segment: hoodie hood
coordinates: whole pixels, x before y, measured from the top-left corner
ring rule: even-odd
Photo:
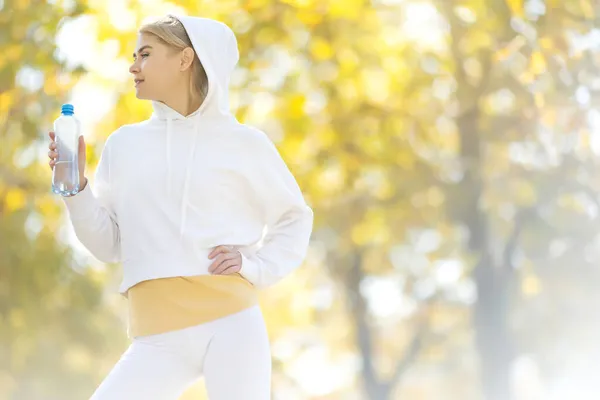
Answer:
[[[190,182],[192,174],[192,165],[197,145],[200,128],[208,123],[238,123],[231,113],[229,103],[229,87],[230,77],[239,60],[239,55],[237,41],[234,33],[228,26],[221,22],[211,19],[189,16],[171,15],[182,23],[192,43],[193,48],[197,55],[206,73],[208,80],[208,89],[206,97],[200,107],[190,115],[184,116],[162,102],[152,101],[153,111],[150,121],[166,123],[165,146],[165,157],[167,170],[166,193],[170,196],[172,192],[171,169],[171,138],[175,121],[191,123],[193,130],[193,138],[190,144],[186,167],[183,194],[181,201],[180,230],[180,239],[183,237],[187,208]]]

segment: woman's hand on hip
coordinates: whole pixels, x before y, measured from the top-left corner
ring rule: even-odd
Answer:
[[[227,275],[237,273],[241,270],[242,258],[240,252],[232,248],[231,246],[222,245],[214,248],[208,256],[209,259],[214,259],[214,262],[210,266],[208,270],[211,274],[218,275]]]

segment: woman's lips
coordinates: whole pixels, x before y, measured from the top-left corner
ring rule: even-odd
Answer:
[[[145,81],[143,80],[134,80],[135,86],[136,87],[137,87],[142,83]]]

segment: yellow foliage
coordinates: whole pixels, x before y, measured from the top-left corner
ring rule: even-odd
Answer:
[[[10,310],[9,319],[10,326],[14,328],[22,328],[24,327],[26,322],[25,319],[25,315],[23,310],[19,308],[14,308]]]
[[[4,201],[5,205],[5,209],[9,212],[12,212],[20,209],[24,207],[26,203],[26,193],[22,189],[18,188],[10,188],[7,193]]]
[[[327,126],[327,127],[319,131],[319,133],[316,137],[321,148],[327,148],[333,145],[336,141],[337,140],[336,133],[331,127]]]
[[[311,304],[312,296],[310,292],[303,291],[305,292],[295,292],[291,299],[290,306],[288,312],[293,316],[294,326],[311,326],[314,320],[314,315],[313,308],[307,305]]]
[[[35,198],[35,206],[37,211],[43,216],[49,216],[54,214],[58,209],[53,197],[50,194],[46,195],[39,196]]]
[[[387,74],[384,70],[371,68],[363,70],[361,75],[362,79],[363,91],[367,98],[374,103],[384,104],[388,98],[391,87],[389,76]]]
[[[304,114],[304,108],[306,101],[305,96],[301,94],[295,94],[289,97],[288,104],[288,108],[287,110],[289,117],[294,119],[302,117]]]
[[[526,45],[526,41],[524,37],[518,34],[509,44],[496,52],[495,57],[497,61],[504,61],[506,60],[515,53],[519,51],[522,47]]]
[[[257,9],[268,6],[270,2],[270,0],[246,0],[244,7],[245,9],[250,11],[256,9]]]
[[[286,3],[298,8],[306,8],[313,7],[315,2],[315,0],[282,0],[283,3]]]
[[[315,12],[309,9],[299,9],[296,16],[299,21],[308,26],[314,26],[318,24],[322,21],[323,17],[322,13]]]
[[[21,0],[11,3],[11,7],[15,9],[16,10],[25,10],[30,7],[31,3],[31,0]]]
[[[72,345],[68,346],[63,356],[65,360],[66,364],[70,369],[74,371],[89,370],[93,366],[94,362],[88,350],[85,348],[75,344],[70,344]]]
[[[405,150],[404,151],[400,151],[396,156],[396,163],[401,167],[406,170],[409,170],[413,168],[415,161],[414,156],[409,152]]]
[[[44,83],[44,93],[49,96],[55,96],[63,90],[55,79],[46,79]]]
[[[538,92],[534,94],[534,100],[537,107],[540,108],[544,107],[545,103],[545,99],[543,93]]]
[[[530,71],[528,70],[519,75],[519,79],[522,84],[526,85],[531,83],[535,80],[536,76]]]
[[[427,192],[427,201],[429,205],[436,208],[442,206],[444,202],[445,197],[443,191],[437,187],[430,187]]]
[[[329,0],[329,7],[328,11],[329,15],[335,18],[341,18],[354,20],[359,18],[364,11],[364,0]]]
[[[537,295],[541,292],[542,288],[540,279],[532,273],[528,273],[522,278],[521,285],[521,290],[524,295],[528,297],[532,297]]]
[[[394,195],[395,191],[395,183],[390,180],[386,180],[380,185],[379,185],[374,193],[374,196],[379,200],[386,200],[390,198]]]
[[[530,182],[524,181],[523,180],[515,182],[515,188],[514,192],[515,199],[520,205],[527,206],[533,204],[537,199],[537,194],[534,188]]]
[[[348,48],[337,48],[336,51],[337,60],[339,65],[340,71],[343,74],[349,74],[353,72],[357,69],[358,65],[360,64],[360,60],[356,53],[352,49]]]
[[[513,14],[514,15],[520,17],[524,16],[524,7],[523,0],[506,0],[506,2],[508,6]]]
[[[538,75],[546,72],[547,68],[546,60],[543,54],[539,51],[534,51],[531,56],[530,65],[530,70],[533,74]]]
[[[6,46],[5,50],[3,50],[3,54],[2,57],[7,63],[16,61],[23,56],[24,48],[21,43],[15,43],[10,45]]]
[[[368,215],[359,223],[353,226],[351,234],[353,243],[359,246],[363,246],[368,243],[381,244],[385,242],[389,239],[389,225],[386,219],[385,213],[375,209],[368,213]]]
[[[543,37],[538,40],[538,43],[542,49],[547,50],[551,50],[554,46],[554,42],[552,38],[547,37]]]
[[[550,109],[545,109],[542,114],[541,116],[541,120],[543,124],[549,127],[552,127],[557,121],[557,115],[556,110]]]
[[[595,19],[595,12],[594,7],[589,0],[581,0],[579,1],[581,8],[582,12],[586,19],[591,20]]]
[[[322,172],[318,175],[317,180],[318,185],[317,186],[322,192],[331,194],[337,192],[342,189],[345,176],[345,172],[340,165],[334,165],[327,168],[324,168]]]
[[[316,60],[321,61],[331,58],[333,54],[333,50],[329,42],[321,38],[317,37],[312,40],[311,45],[311,52],[313,56]]]
[[[0,115],[6,115],[14,103],[14,93],[11,91],[5,91],[7,92],[0,93]]]

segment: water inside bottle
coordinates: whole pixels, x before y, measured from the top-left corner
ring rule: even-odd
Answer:
[[[73,161],[60,161],[60,160],[55,163],[53,171],[53,180],[52,191],[63,196],[70,196],[76,194],[79,190],[78,173],[77,166],[75,166]]]

